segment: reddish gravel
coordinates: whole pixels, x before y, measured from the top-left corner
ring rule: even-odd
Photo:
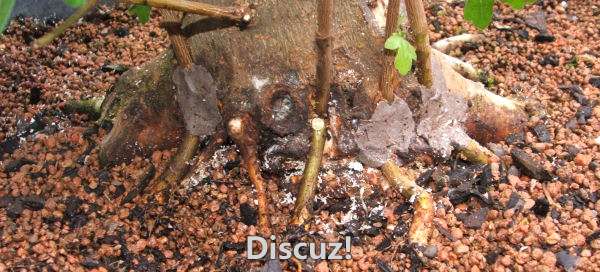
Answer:
[[[600,2],[584,0],[565,6],[554,0],[516,12],[498,6],[494,25],[483,32],[487,36],[483,42],[456,49],[452,54],[470,62],[487,73],[483,79],[494,92],[524,101],[531,116],[527,133],[489,147],[502,158],[503,166],[494,165],[488,170],[453,162],[436,168],[427,180],[434,193],[436,204],[435,228],[428,248],[418,257],[406,244],[405,233],[411,217],[410,205],[389,185],[377,170],[363,168],[353,160],[326,163],[317,203],[319,210],[306,239],[316,241],[340,241],[346,233],[354,235],[351,260],[324,262],[307,261],[302,264],[310,271],[401,271],[413,268],[429,271],[559,271],[575,259],[576,271],[600,271],[599,199],[600,159],[600,108],[596,106],[600,91],[600,59],[600,14]],[[0,41],[0,172],[0,271],[127,271],[242,271],[260,267],[262,263],[245,259],[245,238],[256,233],[254,195],[234,146],[220,148],[194,184],[181,189],[167,197],[164,205],[147,204],[141,196],[128,200],[141,182],[161,173],[173,150],[156,151],[149,159],[142,158],[108,169],[100,169],[96,147],[110,127],[97,127],[87,116],[63,113],[61,105],[66,101],[103,95],[118,78],[118,73],[101,69],[106,63],[134,67],[159,54],[169,45],[165,33],[159,29],[157,13],[146,25],[141,25],[123,10],[104,10],[73,28],[47,48],[33,51],[27,44],[46,30],[45,24],[26,19],[15,20]],[[299,183],[301,168],[289,170],[285,177],[267,177],[272,225],[276,233],[283,234],[293,206],[293,195]],[[433,40],[476,30],[462,19],[462,1],[433,1],[428,12],[438,15],[430,23]],[[481,198],[492,200],[487,205],[476,196],[452,203],[447,192],[464,180],[460,173],[485,172],[489,170],[493,177],[477,188],[488,193]],[[558,177],[548,182],[533,179],[514,162],[510,152],[520,148]],[[533,41],[539,32],[521,22],[536,11],[545,11],[548,30],[557,40],[547,43]],[[469,216],[480,212],[486,216],[483,223]],[[294,262],[282,262],[284,269],[294,270]],[[421,173],[430,165],[414,165]]]

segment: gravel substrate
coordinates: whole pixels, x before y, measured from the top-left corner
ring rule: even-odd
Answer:
[[[400,271],[404,270],[445,271],[600,271],[599,185],[600,173],[600,108],[596,106],[600,95],[600,2],[585,0],[575,2],[546,1],[517,12],[497,4],[494,24],[485,32],[486,39],[457,48],[451,54],[468,61],[484,72],[481,79],[493,92],[523,100],[530,116],[527,132],[510,136],[506,141],[488,147],[502,158],[502,165],[474,166],[453,159],[446,165],[412,165],[423,184],[428,184],[433,190],[436,208],[431,245],[418,254],[405,244],[412,211],[409,203],[385,181],[380,172],[352,160],[325,163],[316,204],[317,212],[305,241],[342,241],[345,235],[353,236],[352,259],[339,261],[302,261],[306,271]],[[56,22],[49,20],[42,22],[21,18],[14,20],[0,41],[0,241],[0,271],[216,271],[245,271],[259,268],[263,262],[246,260],[245,237],[256,233],[256,206],[253,189],[240,165],[235,146],[226,145],[218,150],[191,188],[183,188],[166,197],[163,204],[145,204],[145,199],[136,195],[140,185],[160,174],[175,150],[155,151],[149,159],[137,158],[132,162],[101,170],[96,147],[110,127],[96,126],[88,116],[63,112],[64,102],[104,95],[124,69],[144,63],[168,47],[167,35],[159,28],[157,13],[148,24],[141,25],[123,10],[100,9],[45,49],[34,50],[27,45]],[[278,234],[285,233],[301,174],[302,164],[291,164],[286,176],[266,176],[272,228]],[[476,30],[462,19],[463,1],[434,1],[429,7],[432,41]],[[531,19],[543,13],[547,29]],[[295,263],[281,262],[284,269],[295,270]]]

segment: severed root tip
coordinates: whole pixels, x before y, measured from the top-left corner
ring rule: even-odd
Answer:
[[[324,119],[319,118],[314,118],[311,122],[312,132],[311,145],[303,175],[291,222],[292,225],[302,225],[311,215],[310,207],[315,193],[319,171],[321,163],[325,142],[326,128]]]
[[[267,235],[271,233],[268,218],[267,199],[264,179],[262,178],[258,162],[257,152],[258,132],[254,122],[249,114],[246,113],[238,117],[231,119],[228,124],[228,133],[235,142],[239,149],[243,159],[245,168],[248,174],[249,178],[253,184],[257,193],[259,224],[259,230],[262,234]]]
[[[70,113],[75,113],[88,114],[91,118],[96,119],[101,116],[101,106],[104,100],[104,97],[97,97],[88,99],[80,100],[75,100],[66,102],[64,106],[64,111]]]
[[[175,155],[170,161],[168,166],[163,173],[153,184],[150,189],[151,195],[157,196],[166,189],[178,183],[187,173],[189,169],[190,161],[196,153],[200,138],[187,132]]]
[[[388,160],[381,168],[382,172],[389,182],[397,186],[404,197],[411,199],[415,198],[414,207],[415,211],[410,229],[408,235],[408,239],[411,244],[422,245],[422,246],[427,245],[432,229],[432,225],[434,214],[433,199],[431,194],[423,188],[417,185],[414,180],[407,177],[399,166],[395,162]]]
[[[457,147],[460,156],[464,159],[470,162],[478,164],[486,164],[499,161],[499,158],[488,149],[480,145],[476,140],[470,139],[466,145]]]

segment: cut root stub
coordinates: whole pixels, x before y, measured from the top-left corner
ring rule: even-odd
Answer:
[[[258,132],[255,124],[250,114],[245,113],[231,119],[228,124],[228,130],[229,134],[239,148],[242,158],[244,162],[244,166],[248,174],[250,180],[253,184],[257,193],[259,225],[259,231],[264,235],[269,235],[271,232],[268,217],[267,201],[265,183],[260,171],[259,161],[257,156],[258,136]]]
[[[406,176],[404,171],[394,162],[389,159],[381,168],[382,172],[389,182],[397,186],[400,190],[403,196],[410,199],[414,197],[415,201],[414,206],[415,213],[414,214],[412,223],[408,235],[408,239],[411,244],[422,245],[422,246],[427,245],[432,229],[432,225],[434,214],[433,198],[431,194],[423,188],[417,185],[414,180]]]
[[[309,208],[315,193],[319,171],[321,163],[326,137],[325,136],[327,131],[324,120],[320,118],[315,118],[311,121],[312,131],[311,145],[307,160],[307,163],[303,173],[302,182],[300,187],[291,222],[292,225],[302,225],[310,216],[311,212]]]

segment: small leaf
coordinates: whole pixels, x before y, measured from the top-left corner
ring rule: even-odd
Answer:
[[[409,73],[412,67],[412,62],[417,59],[416,51],[414,47],[405,39],[401,37],[394,64],[396,68],[400,74],[405,75]]]
[[[527,4],[531,4],[536,2],[536,0],[502,0],[509,5],[514,9],[519,10],[524,8]]]
[[[395,50],[399,48],[400,46],[401,40],[404,38],[398,33],[394,33],[387,39],[384,45],[385,48],[389,50]]]
[[[65,4],[69,5],[71,7],[76,8],[84,4],[85,4],[86,1],[84,0],[63,0]]]
[[[4,30],[10,18],[11,12],[15,3],[15,0],[0,0],[0,35]]]
[[[143,5],[135,4],[129,10],[130,13],[136,15],[138,19],[139,22],[143,24],[149,21],[151,12],[151,7],[147,5]]]
[[[473,23],[477,28],[482,29],[486,28],[490,24],[492,20],[493,7],[494,1],[492,0],[466,0],[464,11],[464,18]],[[515,1],[520,1],[518,0],[512,0]]]

